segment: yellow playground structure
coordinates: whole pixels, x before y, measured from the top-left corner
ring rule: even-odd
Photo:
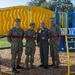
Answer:
[[[30,22],[34,22],[36,24],[35,29],[36,31],[40,26],[40,21],[43,21],[41,20],[45,21],[46,25],[46,27],[49,27],[50,26],[49,19],[49,18],[53,18],[54,16],[54,12],[49,10],[44,9],[39,7],[27,6],[17,6],[13,7],[5,8],[0,9],[0,35],[3,36],[1,35],[6,35],[9,29],[15,26],[14,21],[16,17],[17,19],[17,17],[21,19],[21,26],[25,31],[28,27],[29,29],[29,24]]]

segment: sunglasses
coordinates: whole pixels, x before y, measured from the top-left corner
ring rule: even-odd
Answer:
[[[21,22],[19,21],[14,21],[17,22]]]
[[[51,21],[49,22],[53,22],[55,21]]]

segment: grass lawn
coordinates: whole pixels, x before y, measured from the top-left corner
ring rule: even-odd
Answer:
[[[0,38],[0,48],[9,47],[12,45],[7,41],[7,38]],[[25,46],[25,41],[27,40],[23,39],[23,43]]]

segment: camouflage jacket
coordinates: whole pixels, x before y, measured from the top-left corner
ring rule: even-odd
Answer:
[[[36,36],[36,32],[33,30],[27,29],[25,32],[26,41],[26,45],[24,46],[29,47],[35,47],[36,43],[35,45],[35,38],[32,37],[35,36]]]
[[[14,42],[12,43],[16,42],[19,43],[17,42],[22,42],[24,34],[24,30],[22,28],[18,28],[14,27],[15,28],[10,29],[8,33],[8,36],[16,36],[14,37],[9,37],[7,38],[9,42]]]
[[[57,42],[58,42],[60,37],[54,37],[55,36],[59,36],[61,34],[59,26],[54,24],[53,27],[52,25],[50,29],[49,27],[50,32],[49,35],[53,37],[51,39],[50,37],[50,41]]]

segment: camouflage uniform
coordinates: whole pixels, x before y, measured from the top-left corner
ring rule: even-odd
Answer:
[[[11,60],[12,64],[12,68],[14,68],[20,64],[22,54],[23,50],[23,41],[22,43],[23,38],[9,37],[8,36],[8,40],[11,44],[11,49],[12,61]],[[10,31],[9,29],[8,35],[13,36],[24,36],[24,30],[21,28],[17,28],[16,27],[12,28]],[[17,63],[16,61],[17,59]],[[16,59],[16,57],[17,57],[17,58]]]
[[[57,63],[55,64],[58,65],[59,65],[59,51],[58,53],[59,49],[59,45],[56,44],[59,42],[60,42],[59,37],[53,37],[51,38],[50,39],[50,52],[52,59],[53,64]],[[50,36],[59,36],[60,34],[60,27],[59,29],[58,25],[55,25],[55,24],[51,26],[50,31]]]
[[[25,53],[26,54],[26,60],[25,59],[26,67],[28,67],[28,64],[30,62],[32,67],[34,62],[35,46],[37,45],[35,44],[35,38],[31,38],[31,37],[36,36],[36,32],[33,30],[28,29],[25,31],[25,36],[29,38],[26,38],[26,45],[25,46],[26,46]],[[29,57],[30,56],[30,58]],[[30,38],[29,37],[30,37]]]

